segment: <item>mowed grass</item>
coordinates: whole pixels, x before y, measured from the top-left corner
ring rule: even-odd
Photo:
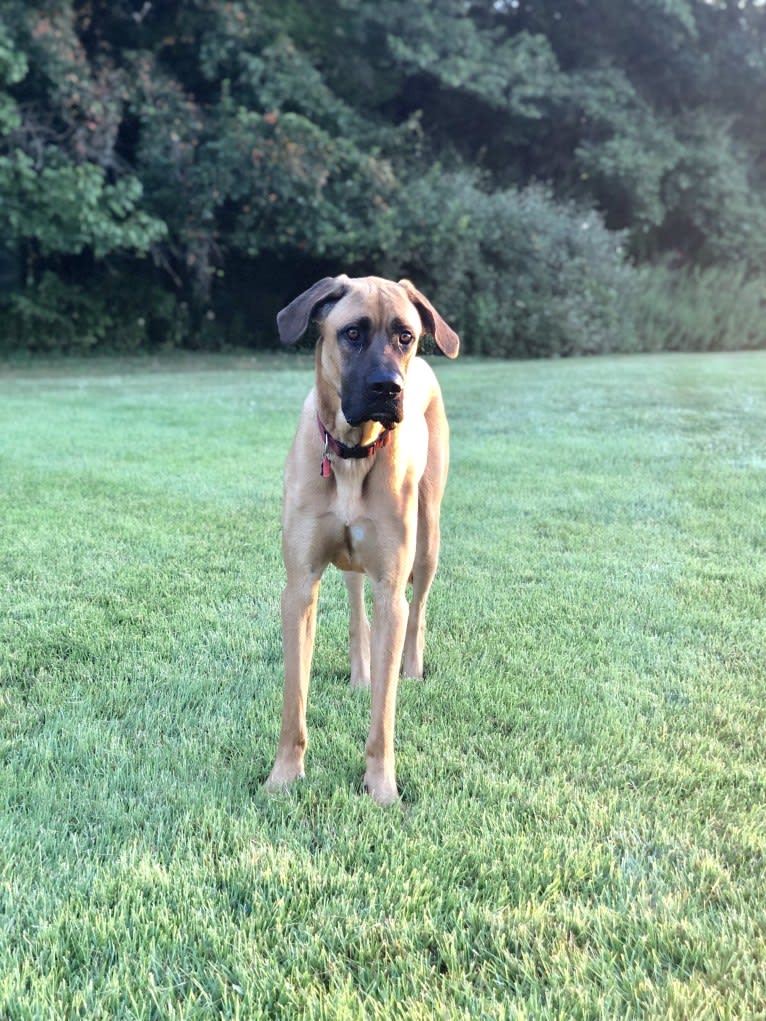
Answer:
[[[437,362],[452,426],[452,469],[444,507],[442,560],[430,603],[426,680],[400,686],[397,739],[401,805],[383,812],[360,792],[370,695],[347,688],[345,591],[337,571],[329,570],[323,586],[309,713],[308,777],[284,797],[261,791],[277,742],[281,697],[279,510],[283,461],[311,375],[310,359],[77,363],[3,370],[0,376],[0,1018],[9,1019],[403,1018],[760,1018],[766,1011],[766,357],[763,353],[523,363]]]

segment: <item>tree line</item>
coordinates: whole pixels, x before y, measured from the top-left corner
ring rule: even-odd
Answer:
[[[0,15],[0,350],[142,349],[274,345],[274,312],[299,290],[327,272],[412,277],[463,335],[467,351],[507,356],[565,355],[619,350],[766,346],[762,310],[766,240],[766,7],[750,0],[268,0],[92,0],[2,1]]]

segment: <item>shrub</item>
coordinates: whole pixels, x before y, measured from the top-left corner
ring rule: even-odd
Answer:
[[[731,350],[766,347],[766,278],[754,275],[741,265],[679,271],[672,271],[665,265],[642,266],[636,271],[637,285],[626,296],[626,313],[635,324],[637,348],[646,351],[672,350],[679,351]]]
[[[598,213],[571,203],[556,202],[547,188],[538,185],[492,193],[483,191],[469,175],[454,175],[437,184],[427,179],[409,193],[415,208],[411,218],[420,224],[416,246],[409,254],[409,268],[419,280],[426,276],[433,299],[463,334],[466,352],[511,357],[567,356],[621,350],[636,345],[631,323],[621,314],[626,292],[635,287],[634,270],[624,259],[620,235],[606,230]]]
[[[140,284],[136,276],[127,274],[93,279],[85,286],[71,282],[52,272],[45,271],[36,283],[30,284],[23,290],[4,295],[0,301],[3,329],[0,335],[0,352],[24,349],[32,352],[73,353],[83,354],[93,350],[124,352],[183,346],[188,342],[189,327],[187,307],[166,290],[152,283]]]

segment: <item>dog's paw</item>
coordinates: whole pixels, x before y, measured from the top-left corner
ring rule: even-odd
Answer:
[[[424,655],[423,642],[414,641],[408,638],[405,642],[403,653],[402,668],[401,672],[403,677],[422,680],[424,675]]]
[[[387,807],[399,802],[399,795],[394,775],[382,770],[375,770],[368,768],[364,777],[364,789],[380,807]]]
[[[303,764],[276,762],[264,785],[265,790],[270,793],[276,793],[284,791],[297,780],[304,778],[305,774]]]
[[[410,657],[405,654],[403,662],[401,675],[402,677],[417,680],[423,680],[424,676],[424,670],[422,657]]]

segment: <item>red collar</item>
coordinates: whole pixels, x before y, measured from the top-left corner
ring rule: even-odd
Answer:
[[[320,475],[328,478],[331,472],[330,468],[329,451],[342,459],[365,459],[371,457],[380,449],[388,444],[392,430],[386,429],[371,443],[364,445],[360,444],[349,446],[344,444],[331,435],[317,414],[317,421],[320,433],[324,443],[324,451],[321,463]]]

